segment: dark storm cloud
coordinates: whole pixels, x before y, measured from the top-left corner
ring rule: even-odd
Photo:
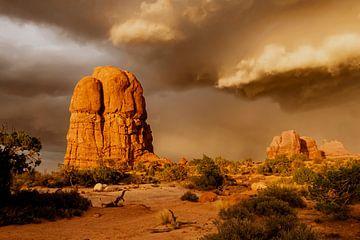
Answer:
[[[5,104],[1,104],[1,110],[0,123],[5,126],[5,128],[10,130],[13,129],[26,130],[34,136],[39,137],[43,142],[45,148],[49,151],[63,151],[64,149],[66,130],[64,127],[58,127],[67,125],[69,115],[66,107],[64,107],[64,102],[69,102],[68,97],[58,97],[40,96],[29,98],[25,98],[17,96],[9,95],[1,93],[0,96],[0,102]]]
[[[139,1],[72,1],[68,0],[62,1],[53,0],[47,1],[33,0],[24,2],[19,0],[11,1],[0,1],[0,13],[15,19],[26,20],[58,27],[75,37],[79,37],[85,40],[109,40],[129,56],[129,68],[142,76],[146,77],[151,84],[145,83],[150,91],[157,91],[167,89],[182,89],[200,86],[216,85],[221,69],[227,68],[242,56],[249,53],[249,49],[254,48],[260,37],[269,31],[269,22],[277,21],[277,17],[288,11],[307,9],[316,6],[323,5],[325,1],[289,1],[275,0],[271,1],[233,0],[222,1],[218,0],[175,1],[167,0]]]
[[[130,8],[140,1],[127,1],[124,5],[124,1],[112,0],[81,0],[77,1],[69,0],[32,0],[28,1],[16,0],[10,1],[4,0],[0,0],[0,14],[14,18],[37,23],[57,26],[64,29],[74,37],[94,39],[102,39],[107,37],[108,30],[113,22],[126,17]]]
[[[360,69],[353,69],[349,66],[345,65],[338,69],[337,73],[332,74],[322,67],[288,71],[275,74],[264,75],[259,79],[253,82],[233,87],[225,87],[224,89],[241,97],[252,99],[256,99],[264,97],[270,97],[280,104],[285,111],[295,111],[320,108],[328,105],[339,104],[347,101],[351,99],[355,99],[360,100],[359,94],[360,92]]]
[[[263,159],[266,146],[274,135],[281,131],[294,128],[302,134],[313,136],[318,139],[322,137],[344,139],[349,148],[357,150],[356,141],[360,131],[357,122],[360,115],[356,101],[360,95],[358,60],[360,55],[360,37],[359,23],[360,3],[349,0],[340,1],[332,0],[144,0],[129,1],[101,0],[47,0],[10,1],[0,0],[0,15],[10,19],[11,24],[0,36],[0,105],[2,109],[0,123],[6,123],[11,127],[24,129],[43,140],[47,152],[52,159],[65,149],[65,137],[69,119],[68,108],[70,96],[74,86],[81,77],[91,74],[92,68],[98,65],[114,65],[134,72],[144,86],[150,123],[154,133],[155,148],[157,153],[175,159],[183,155],[191,157],[204,153],[236,159],[247,157]],[[269,56],[265,50],[277,45],[275,54]],[[37,28],[35,36],[44,35],[44,39],[40,41],[31,34],[33,28]],[[332,44],[326,44],[327,38],[341,40]],[[240,98],[226,92],[237,92]],[[30,30],[26,33],[21,32],[29,26]],[[214,86],[223,87],[224,91],[220,91]],[[9,40],[5,35],[14,35]]]

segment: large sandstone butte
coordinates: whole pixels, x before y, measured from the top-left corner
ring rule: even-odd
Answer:
[[[132,73],[109,66],[95,68],[92,76],[85,77],[78,82],[74,90],[69,109],[71,113],[69,129],[67,135],[67,149],[64,161],[64,165],[77,167],[81,169],[97,167],[103,165],[116,168],[120,168],[125,164],[131,165],[136,161],[147,161],[158,160],[157,156],[153,154],[152,135],[150,127],[146,122],[147,116],[142,86]]]
[[[322,153],[317,147],[315,140],[310,137],[305,136],[301,137],[294,130],[290,130],[282,132],[280,136],[275,136],[272,141],[270,145],[267,149],[267,159],[273,159],[280,155],[285,155],[288,157],[298,154],[302,154],[306,155],[309,159],[313,159],[322,158]]]

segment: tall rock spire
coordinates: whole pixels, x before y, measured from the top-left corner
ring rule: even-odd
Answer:
[[[103,165],[118,168],[125,164],[131,164],[138,159],[145,160],[156,160],[159,158],[153,153],[152,136],[150,127],[146,122],[147,116],[142,86],[133,74],[110,66],[95,68],[92,76],[85,77],[78,82],[74,90],[69,109],[71,113],[69,129],[67,135],[67,149],[64,161],[64,165],[77,167],[82,169],[96,167]]]

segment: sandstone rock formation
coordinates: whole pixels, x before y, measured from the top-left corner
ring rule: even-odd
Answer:
[[[301,137],[293,130],[283,131],[280,136],[275,136],[272,141],[270,145],[267,149],[267,159],[273,159],[277,156],[282,155],[286,155],[288,158],[296,154],[302,154],[306,155],[310,159],[322,158],[322,153],[318,150],[315,140],[310,137],[305,136]]]
[[[324,141],[322,145],[319,148],[324,154],[326,158],[331,158],[352,157],[356,157],[346,149],[342,143],[336,140],[331,140],[333,141]]]
[[[153,153],[152,136],[150,127],[146,122],[147,116],[142,86],[132,73],[114,67],[107,66],[95,68],[92,76],[85,77],[79,81],[74,90],[69,109],[71,113],[69,130],[67,136],[67,149],[64,161],[64,166],[74,166],[80,168],[91,168],[103,165],[119,168],[127,164],[132,165],[134,161],[140,160],[145,161],[151,161],[160,159]]]
[[[323,154],[322,153],[318,148],[316,142],[313,138],[306,136],[302,136],[301,138],[300,136],[301,145],[301,149],[300,153],[302,153],[306,155],[309,159],[319,159],[323,158]]]

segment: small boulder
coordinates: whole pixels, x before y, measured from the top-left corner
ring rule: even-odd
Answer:
[[[251,185],[251,189],[256,191],[260,190],[268,188],[267,187],[267,185],[263,182],[257,182],[252,184]]]
[[[104,189],[108,186],[105,184],[98,183],[96,184],[95,185],[93,189],[94,192],[100,192],[104,191]]]

